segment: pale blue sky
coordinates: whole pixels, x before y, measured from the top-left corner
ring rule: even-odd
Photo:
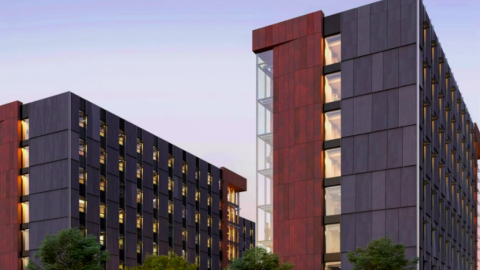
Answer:
[[[80,1],[40,0],[0,1],[0,105],[17,99],[25,103],[70,90],[196,155],[218,166],[225,166],[249,178],[249,191],[241,196],[242,215],[255,220],[255,82],[254,55],[251,51],[251,30],[321,9],[327,15],[373,2],[368,0],[328,1],[243,0],[165,1],[86,0]],[[480,120],[480,111],[477,106],[479,94],[477,79],[480,73],[480,38],[478,30],[480,26],[480,0],[426,0],[425,4],[458,83],[474,119]],[[126,104],[134,110],[125,111]]]

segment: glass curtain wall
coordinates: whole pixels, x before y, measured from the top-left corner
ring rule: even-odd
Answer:
[[[257,78],[257,224],[257,243],[270,251],[273,251],[273,170],[273,93],[273,51],[272,50],[257,54],[256,62]]]

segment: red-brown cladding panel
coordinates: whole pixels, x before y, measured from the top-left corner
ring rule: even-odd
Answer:
[[[230,185],[236,188],[236,190],[240,192],[248,190],[247,189],[247,179],[224,167],[220,167],[223,173],[223,180],[225,181]]]

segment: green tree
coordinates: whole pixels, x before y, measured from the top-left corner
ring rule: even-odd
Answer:
[[[391,239],[383,237],[375,240],[370,241],[365,249],[358,247],[356,251],[347,252],[347,260],[354,266],[353,270],[411,270],[415,269],[418,262],[418,257],[411,260],[407,259],[405,253],[405,247],[401,244],[396,244],[392,243]]]
[[[197,270],[198,266],[195,264],[189,264],[183,257],[179,256],[172,252],[167,255],[158,255],[150,254],[152,255],[147,255],[144,261],[143,265],[127,269],[131,270]]]
[[[294,265],[288,262],[281,264],[278,254],[268,252],[265,248],[261,247],[256,247],[251,249],[244,252],[242,258],[238,258],[233,261],[227,268],[229,270],[289,270],[293,269]]]
[[[106,261],[108,257],[108,251],[101,251],[101,245],[97,242],[95,237],[90,235],[85,237],[80,230],[73,228],[61,230],[55,235],[47,235],[40,245],[39,249],[35,254],[35,258],[40,258],[41,266],[30,260],[26,269],[33,270],[99,270],[103,269],[102,262]]]

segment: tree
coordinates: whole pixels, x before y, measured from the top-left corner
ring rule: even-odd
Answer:
[[[411,260],[407,259],[405,253],[405,247],[401,244],[396,244],[392,243],[391,239],[383,237],[375,240],[370,241],[367,245],[366,249],[359,247],[355,251],[347,252],[347,260],[354,266],[353,270],[411,270],[416,269],[416,265],[418,262],[418,257]]]
[[[173,252],[171,252],[167,255],[158,255],[150,254],[152,255],[147,255],[144,261],[143,265],[127,269],[131,270],[197,270],[198,266],[195,264],[190,264],[182,257],[177,255]]]
[[[289,263],[285,263],[281,264],[278,254],[268,252],[265,248],[261,247],[255,247],[251,249],[244,252],[242,258],[238,258],[233,261],[227,268],[227,270],[289,270],[293,269],[294,265]]]
[[[91,270],[103,270],[102,263],[106,261],[108,257],[108,251],[101,251],[101,246],[92,235],[84,237],[83,232],[74,228],[69,228],[61,231],[54,235],[47,235],[40,245],[39,249],[35,254],[35,258],[40,258],[41,266],[30,260],[26,269],[33,270]]]

